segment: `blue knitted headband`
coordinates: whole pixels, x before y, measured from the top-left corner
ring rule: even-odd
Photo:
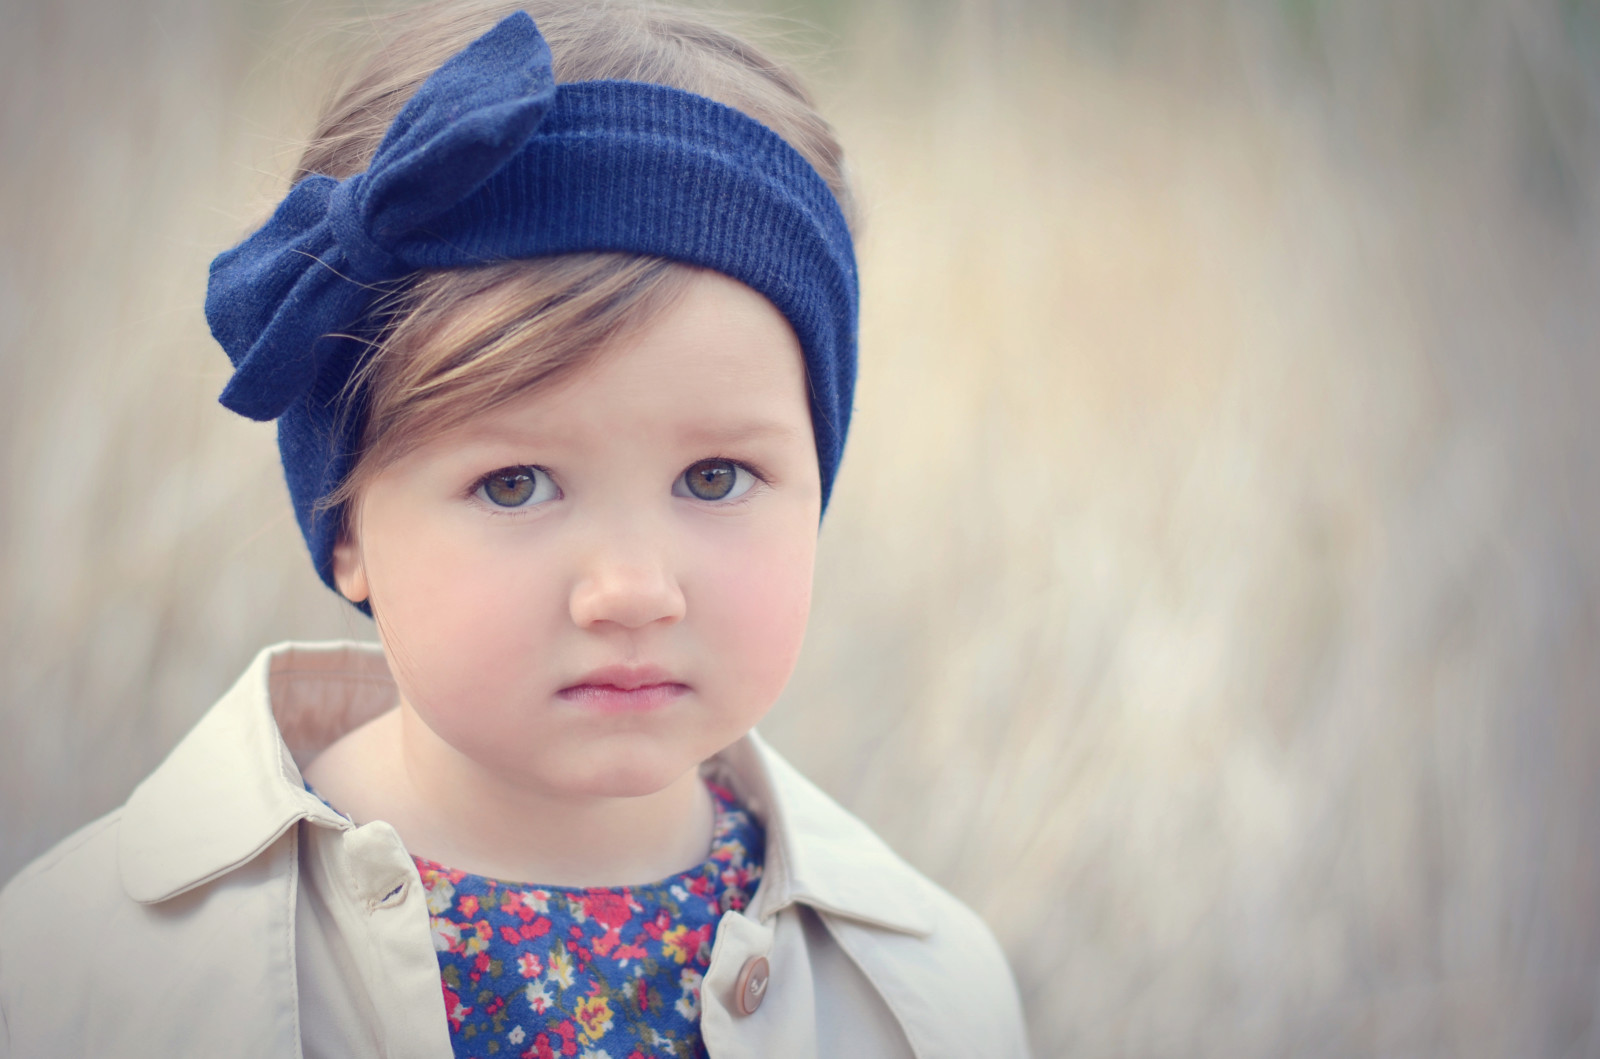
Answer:
[[[839,206],[823,178],[781,136],[735,109],[678,89],[623,80],[554,84],[550,52],[530,17],[518,11],[434,71],[396,117],[365,172],[340,180],[315,173],[296,184],[263,228],[212,262],[205,309],[210,328],[236,368],[220,399],[225,407],[256,420],[278,419],[280,451],[294,507],[318,574],[334,589],[332,558],[341,512],[318,509],[352,470],[363,425],[363,395],[344,392],[380,328],[372,311],[396,283],[417,272],[584,251],[624,251],[670,259],[720,271],[763,294],[784,314],[798,335],[807,372],[825,508],[847,431],[855,373],[858,288],[851,237]]]

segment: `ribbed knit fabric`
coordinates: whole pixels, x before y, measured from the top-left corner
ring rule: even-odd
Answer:
[[[378,334],[370,313],[380,297],[415,272],[574,252],[621,251],[662,257],[723,272],[767,297],[792,324],[804,353],[825,508],[848,427],[855,376],[858,290],[852,243],[842,212],[822,176],[779,135],[735,109],[682,90],[637,82],[601,81],[554,85],[548,50],[528,15],[512,15],[434,72],[397,117],[366,172],[340,181],[315,174],[297,184],[265,226],[213,262],[205,310],[213,332],[237,368],[221,398],[225,406],[255,419],[278,419],[280,449],[295,510],[318,573],[330,587],[340,512],[317,509],[351,470],[365,417],[363,394],[346,394],[346,384]]]

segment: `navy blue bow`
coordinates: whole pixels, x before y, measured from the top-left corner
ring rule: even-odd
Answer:
[[[527,144],[557,97],[549,50],[531,18],[518,11],[432,73],[395,119],[365,172],[341,180],[312,174],[297,184],[265,225],[239,246],[218,256],[212,265],[205,311],[212,331],[236,368],[220,398],[225,407],[256,420],[272,420],[314,389],[323,374],[347,375],[348,351],[339,350],[387,284],[424,267],[428,224],[472,195]]]

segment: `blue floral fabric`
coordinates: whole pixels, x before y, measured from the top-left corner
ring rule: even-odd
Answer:
[[[758,823],[724,789],[711,787],[717,811],[711,850],[704,864],[651,885],[616,888],[567,888],[506,882],[451,869],[423,858],[414,858],[425,887],[455,1056],[461,1059],[512,1056],[522,1059],[634,1059],[705,1056],[699,1030],[701,980],[708,966],[717,923],[724,911],[743,909],[754,893],[762,873],[764,835]]]

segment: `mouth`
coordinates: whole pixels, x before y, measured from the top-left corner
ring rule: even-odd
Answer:
[[[645,712],[666,706],[689,692],[688,685],[675,680],[670,672],[658,666],[608,666],[588,673],[578,681],[559,690],[555,696],[560,700],[603,713]]]

